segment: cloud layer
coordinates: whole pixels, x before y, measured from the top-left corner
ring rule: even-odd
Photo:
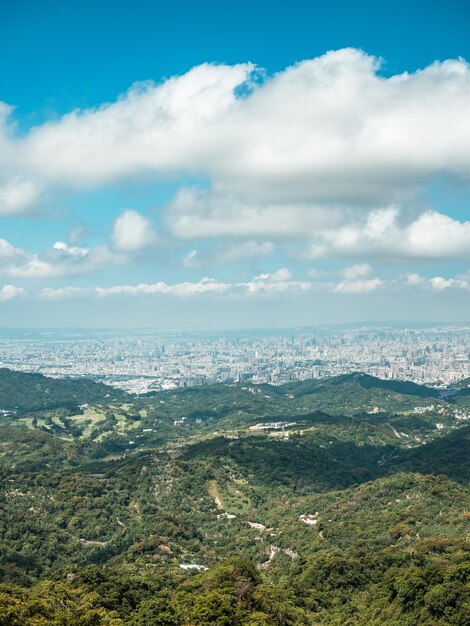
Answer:
[[[46,183],[61,181],[73,185],[95,185],[142,171],[180,171],[184,169],[208,173],[224,188],[230,187],[265,200],[293,199],[309,201],[313,199],[350,204],[355,198],[360,205],[405,197],[429,174],[445,170],[468,175],[470,166],[468,109],[470,104],[470,73],[468,64],[462,60],[437,62],[421,71],[384,78],[377,74],[380,60],[353,49],[343,49],[300,63],[268,78],[245,98],[237,97],[236,87],[249,81],[254,68],[250,63],[232,66],[204,64],[161,84],[147,83],[135,85],[117,101],[91,110],[75,111],[58,120],[35,128],[25,137],[12,137],[8,130],[9,107],[3,106],[2,154],[9,157],[6,173],[18,170],[22,179],[27,172]]]
[[[206,277],[198,281],[185,281],[171,284],[161,281],[155,283],[125,284],[109,286],[82,287],[70,286],[55,288],[44,288],[29,294],[24,288],[8,284],[0,288],[0,303],[16,298],[29,296],[46,300],[61,300],[73,298],[104,298],[120,296],[134,297],[139,296],[170,296],[180,298],[188,298],[206,296],[236,297],[251,298],[281,296],[286,293],[295,294],[329,294],[339,297],[343,295],[358,296],[371,293],[381,289],[395,294],[399,291],[408,290],[439,293],[450,290],[464,291],[470,293],[470,272],[458,274],[452,277],[435,276],[428,278],[416,273],[408,273],[395,278],[381,278],[373,275],[373,268],[366,264],[358,264],[340,269],[339,278],[321,276],[322,280],[299,280],[286,267],[273,272],[256,275],[249,280],[229,282]],[[313,272],[312,276],[316,277],[317,272]]]
[[[311,238],[315,254],[357,254],[363,243],[372,255],[384,254],[394,257],[452,257],[469,256],[470,222],[460,223],[434,211],[421,212],[415,202],[423,185],[434,175],[444,172],[467,179],[470,174],[470,67],[464,60],[437,62],[420,71],[385,78],[379,74],[380,60],[355,49],[344,49],[302,62],[254,85],[254,65],[202,65],[160,84],[136,84],[115,102],[93,109],[73,112],[60,119],[42,124],[21,137],[15,135],[9,122],[12,109],[4,104],[1,109],[0,154],[0,213],[11,214],[29,210],[45,190],[56,187],[90,188],[120,179],[151,172],[155,174],[199,174],[209,177],[210,189],[182,188],[168,207],[167,221],[174,236],[186,238],[219,236]],[[139,247],[148,243],[135,219],[125,241],[117,223],[115,237],[117,247]],[[121,219],[132,220],[130,212]]]
[[[54,279],[78,276],[152,257],[148,249],[159,248],[158,254],[189,272],[202,267],[210,274],[219,265],[256,261],[258,275],[247,281],[206,278],[194,281],[160,282],[108,287],[79,287],[72,285],[41,291],[42,298],[152,294],[195,296],[206,294],[243,295],[318,292],[355,295],[396,288],[423,289],[437,294],[454,289],[469,291],[468,275],[424,277],[414,264],[470,260],[470,220],[452,217],[452,209],[437,211],[425,197],[425,188],[441,174],[468,187],[470,180],[470,65],[463,59],[436,62],[418,72],[383,77],[380,60],[356,49],[342,49],[299,63],[270,77],[250,63],[227,65],[204,64],[160,83],[137,83],[115,101],[91,109],[74,111],[19,134],[15,129],[13,107],[0,102],[0,217],[27,216],[64,192],[76,194],[125,181],[170,179],[177,187],[166,207],[144,207],[145,216],[133,208],[119,209],[100,244],[88,245],[64,237],[45,250],[30,252],[0,238],[0,274],[5,280]],[[332,279],[331,271],[311,270],[309,280],[298,280],[287,269],[272,271],[272,266],[309,264],[331,258],[350,264]],[[388,264],[410,264],[394,278],[375,276],[372,267]],[[0,302],[26,295],[23,288],[6,284],[0,291]]]
[[[108,287],[93,287],[89,288],[69,287],[55,289],[47,288],[40,291],[39,296],[48,300],[93,296],[98,297],[121,296],[166,295],[181,297],[191,297],[211,294],[216,295],[249,297],[276,296],[287,293],[296,294],[308,292],[353,295],[372,293],[379,289],[394,291],[406,289],[419,289],[440,292],[451,288],[470,292],[470,275],[462,275],[447,279],[439,276],[426,278],[414,273],[392,279],[382,279],[378,277],[362,278],[350,274],[350,269],[353,273],[358,266],[344,269],[342,280],[336,281],[297,280],[288,269],[284,268],[271,273],[259,274],[248,281],[240,282],[226,282],[207,277],[195,282],[188,281],[172,284],[162,282],[133,285],[119,285]],[[349,275],[349,279],[343,276]]]

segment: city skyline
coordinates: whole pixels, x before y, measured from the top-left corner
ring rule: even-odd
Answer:
[[[197,5],[181,1],[173,7],[142,1],[137,12],[130,3],[88,2],[70,8],[52,0],[39,7],[34,2],[5,3],[0,10],[0,69],[4,78],[0,99],[0,327],[92,327],[184,329],[269,328],[375,320],[465,322],[470,320],[470,124],[470,44],[464,33],[470,10],[462,2],[398,4],[378,9],[370,2],[329,6],[299,1],[274,8],[263,2],[228,4],[222,12],[209,0]]]
[[[0,367],[60,378],[89,378],[115,386],[131,393],[144,393],[214,383],[282,384],[294,381],[325,378],[359,372],[383,379],[408,380],[416,383],[442,387],[467,379],[470,375],[469,363],[470,345],[468,325],[439,327],[405,328],[380,327],[366,324],[356,327],[326,327],[315,329],[293,329],[281,331],[211,332],[175,332],[159,333],[150,330],[146,332],[98,331],[40,331],[0,333]]]

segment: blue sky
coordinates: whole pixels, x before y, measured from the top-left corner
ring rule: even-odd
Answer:
[[[468,36],[470,9],[465,1],[394,2],[383,6],[370,2],[160,2],[94,1],[72,2],[5,0],[0,7],[0,229],[0,326],[150,326],[158,328],[216,328],[289,326],[373,319],[468,321],[470,308],[470,42]]]

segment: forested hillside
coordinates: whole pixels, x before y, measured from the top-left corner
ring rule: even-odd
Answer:
[[[88,381],[61,381],[1,370],[0,381],[0,625],[158,625],[162,626],[322,624],[360,626],[465,626],[468,622],[469,547],[467,536],[470,516],[468,411],[461,399],[466,387],[447,394],[413,384],[379,380],[359,374],[283,386],[215,385],[160,393],[137,398]]]
[[[0,368],[0,410],[21,412],[38,410],[62,408],[76,408],[82,404],[119,399],[123,402],[127,394],[108,386],[87,380],[67,380],[55,379],[36,374],[17,372],[4,368]]]

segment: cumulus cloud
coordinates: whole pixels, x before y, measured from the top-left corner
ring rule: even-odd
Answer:
[[[423,261],[443,259],[462,259],[470,257],[470,221],[463,222],[429,209],[414,219],[409,220],[403,219],[398,209],[395,207],[373,211],[361,219],[349,222],[337,229],[325,229],[317,234],[304,256],[313,259],[329,256],[336,256],[348,258],[379,258],[387,260],[416,260]]]
[[[426,278],[417,273],[412,272],[414,273],[408,273],[405,278],[405,284],[409,286],[419,286],[425,284],[426,284],[427,280]]]
[[[299,63],[269,78],[253,90],[248,98],[237,98],[235,88],[249,79],[254,67],[250,64],[229,66],[204,64],[181,76],[171,78],[161,84],[147,83],[136,85],[115,102],[94,109],[72,112],[59,120],[42,124],[24,137],[10,140],[11,152],[26,159],[25,166],[46,179],[67,181],[71,184],[96,184],[141,171],[187,169],[206,172],[222,183],[264,197],[277,198],[279,189],[290,197],[358,200],[383,198],[385,189],[390,194],[406,191],[430,172],[445,169],[467,172],[469,164],[467,111],[470,100],[470,74],[468,65],[462,60],[435,63],[421,71],[384,78],[377,74],[381,61],[358,50],[343,49]]]
[[[452,288],[460,290],[470,291],[470,278],[469,274],[460,274],[454,277],[446,278],[442,276],[436,276],[428,278],[416,273],[410,273],[405,276],[404,285],[410,287],[418,287],[438,292],[442,292]]]
[[[136,285],[117,285],[110,287],[92,287],[88,288],[72,287],[67,287],[56,289],[49,288],[41,290],[40,297],[52,300],[67,298],[93,296],[97,297],[120,296],[167,295],[181,297],[189,297],[207,295],[225,295],[250,297],[263,296],[274,296],[289,292],[294,293],[304,293],[321,290],[341,294],[350,294],[365,293],[373,291],[385,283],[381,279],[355,280],[343,281],[337,284],[328,282],[314,282],[307,280],[297,280],[286,267],[273,272],[259,274],[248,281],[240,282],[226,282],[206,277],[196,282],[185,282],[170,284],[164,282],[150,283],[143,283]]]
[[[230,66],[205,64],[194,68],[182,76],[171,78],[159,85],[151,82],[136,84],[115,102],[84,111],[76,110],[55,121],[47,122],[33,129],[25,137],[13,137],[10,129],[5,129],[1,138],[5,172],[11,176],[16,168],[42,180],[47,184],[61,183],[76,187],[89,187],[148,171],[177,171],[192,169],[199,170],[198,163],[205,153],[212,155],[216,147],[199,142],[212,135],[207,131],[229,111],[237,101],[233,89],[248,78],[254,66],[247,64]],[[3,106],[3,118],[7,117],[12,110]]]
[[[22,258],[23,254],[24,254],[22,250],[12,245],[11,243],[4,239],[0,239],[0,260],[3,265],[16,261]]]
[[[123,252],[135,252],[151,246],[155,244],[156,238],[149,221],[145,217],[133,210],[126,210],[115,220],[112,233],[112,241],[116,250]]]
[[[374,291],[383,285],[384,283],[381,279],[377,278],[371,278],[373,279],[361,280],[345,280],[338,283],[335,287],[335,292],[339,293],[358,294],[368,293]]]
[[[269,294],[277,294],[289,291],[309,291],[312,287],[312,283],[308,281],[302,281],[294,280],[292,273],[287,268],[283,268],[273,273],[264,273],[254,277],[251,281],[244,283],[239,283],[238,287],[241,288],[251,295],[264,293]]]
[[[372,292],[385,285],[385,281],[377,277],[373,277],[367,278],[372,274],[373,268],[367,263],[360,263],[342,269],[341,272],[343,279],[334,286],[334,293],[355,294],[362,294]]]
[[[127,296],[150,295],[162,294],[183,297],[187,297],[213,293],[225,293],[231,288],[230,284],[206,277],[197,282],[184,282],[171,285],[164,282],[160,282],[152,284],[124,285],[120,285],[109,287],[82,288],[68,287],[56,289],[46,288],[41,291],[41,297],[48,299],[60,299],[74,297],[80,297],[93,295],[98,297],[117,296]]]
[[[0,275],[16,278],[28,279],[33,278],[48,278],[72,276],[89,273],[106,266],[119,264],[125,261],[125,257],[109,250],[107,247],[86,248],[75,246],[71,246],[63,242],[55,242],[51,249],[38,253],[30,253],[14,246],[6,240],[0,238]]]
[[[50,288],[42,289],[39,293],[39,297],[51,300],[79,297],[145,296],[156,295],[173,296],[183,298],[210,295],[245,297],[273,297],[288,293],[294,294],[323,293],[335,295],[339,297],[373,293],[380,289],[396,291],[403,289],[417,289],[438,293],[451,289],[470,292],[470,273],[465,273],[450,277],[435,276],[428,278],[415,273],[407,274],[397,278],[384,279],[379,277],[367,277],[371,272],[364,269],[351,272],[348,277],[336,282],[324,280],[299,280],[286,267],[273,272],[259,274],[246,281],[223,281],[207,277],[195,282],[188,281],[171,284],[162,281],[154,283],[143,283],[135,285],[118,285],[106,287],[74,287],[70,286],[56,289]]]
[[[345,268],[342,270],[342,274],[345,280],[354,280],[365,277],[371,274],[373,268],[369,264],[366,263],[362,264],[356,264],[350,267]]]
[[[39,191],[32,181],[22,179],[18,177],[14,177],[3,184],[0,188],[0,216],[8,216],[27,212],[34,207],[39,197]]]
[[[206,277],[197,282],[184,282],[171,285],[161,282],[154,284],[142,284],[135,286],[118,286],[106,288],[96,288],[97,296],[118,295],[161,294],[169,294],[184,297],[212,293],[224,293],[229,290],[230,286],[229,284]]]
[[[181,297],[187,297],[215,294],[251,295],[260,294],[277,294],[287,291],[307,291],[314,285],[307,281],[296,281],[288,269],[283,268],[275,272],[256,275],[252,280],[245,282],[226,282],[206,277],[196,282],[184,282],[172,284],[161,282],[151,284],[121,285],[106,287],[80,288],[74,287],[67,287],[56,289],[48,288],[41,290],[40,297],[48,299],[61,299],[65,298],[95,296],[99,297],[118,296],[156,295],[160,294]]]
[[[429,279],[429,283],[434,290],[439,291],[443,291],[453,287],[456,288],[470,291],[470,282],[466,279],[457,277],[455,278],[449,278],[447,279],[441,276],[437,276]]]
[[[5,302],[15,298],[22,297],[26,295],[26,289],[12,285],[7,284],[0,288],[0,302]]]
[[[387,77],[379,74],[380,60],[356,49],[343,49],[298,63],[251,87],[248,97],[238,97],[239,86],[250,82],[255,68],[249,63],[230,66],[205,64],[158,84],[151,82],[135,85],[117,100],[92,109],[74,111],[57,120],[45,122],[19,137],[9,125],[13,109],[4,103],[0,108],[0,215],[29,211],[42,191],[60,188],[86,189],[141,174],[172,175],[200,175],[210,183],[203,187],[181,188],[167,207],[166,221],[174,237],[192,239],[224,236],[264,241],[286,238],[299,238],[308,242],[307,257],[337,256],[351,258],[436,259],[469,257],[470,225],[433,210],[422,211],[419,199],[424,185],[434,176],[445,172],[467,180],[470,173],[470,66],[462,59],[437,62],[419,71]],[[150,245],[151,233],[145,218],[129,210],[117,219],[112,240],[117,251],[134,252]]]
[[[454,285],[455,283],[454,279],[446,279],[440,276],[438,276],[430,279],[430,283],[433,289],[437,290],[438,291],[442,291]]]
[[[83,258],[89,254],[89,250],[86,248],[75,246],[71,246],[66,243],[62,242],[55,242],[52,249],[61,252],[72,257]]]

